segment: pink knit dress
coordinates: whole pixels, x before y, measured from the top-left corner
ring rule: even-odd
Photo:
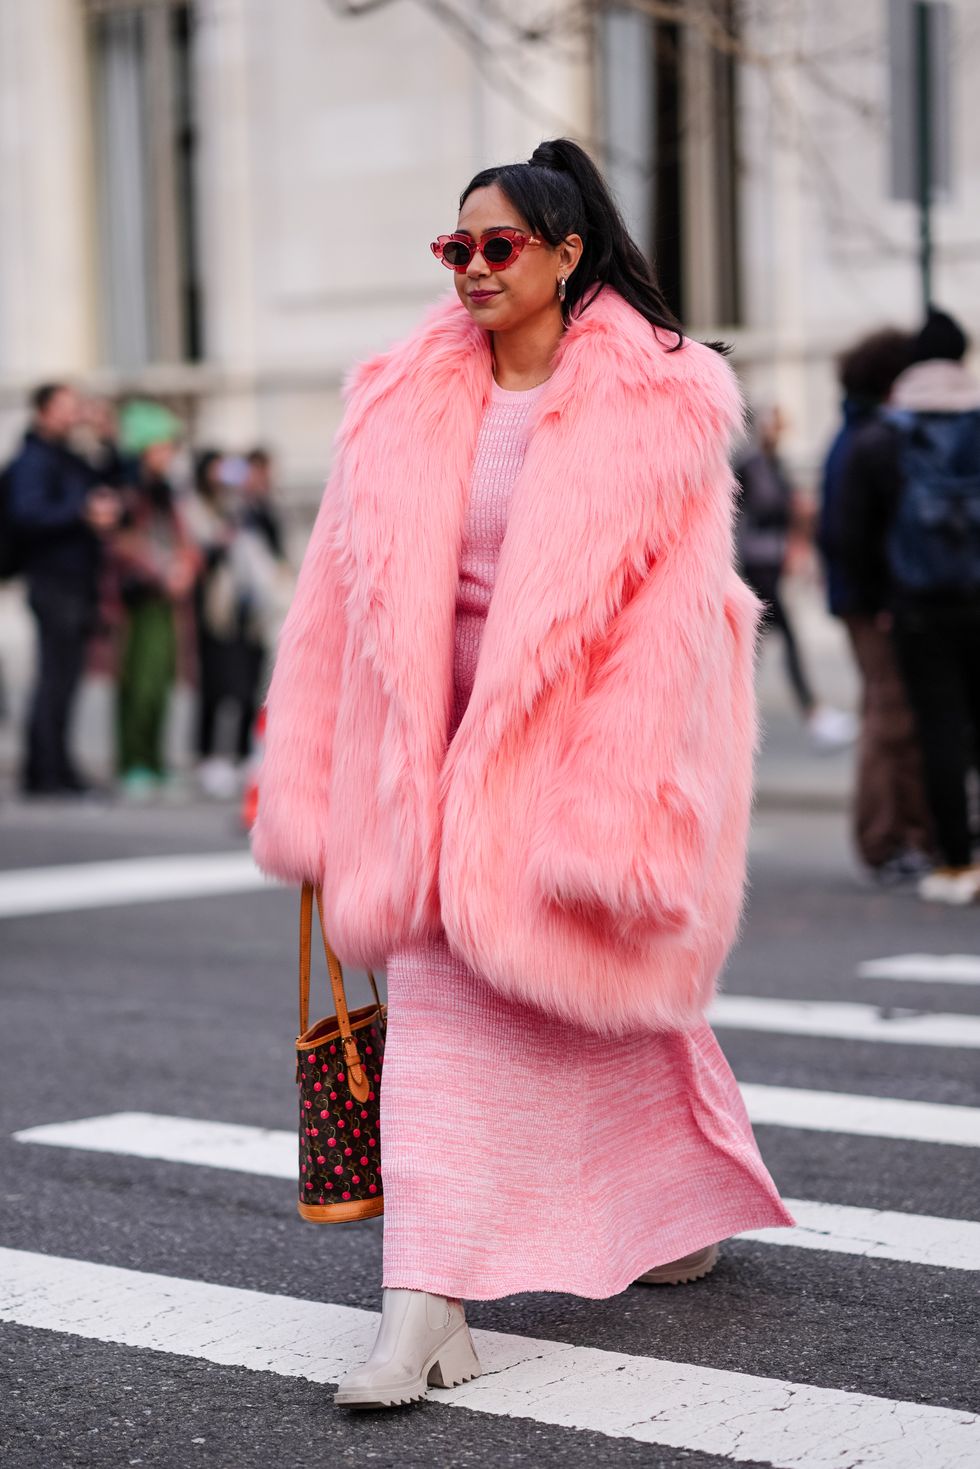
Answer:
[[[381,1104],[381,1136],[384,1179],[384,1285],[471,1299],[494,1298],[524,1291],[559,1291],[598,1299],[619,1292],[646,1270],[742,1230],[794,1224],[759,1154],[736,1081],[708,1024],[672,1034],[643,1032],[612,1042],[530,1006],[502,998],[450,948],[445,936],[401,948],[386,959],[389,1010]],[[541,388],[512,392],[495,386],[479,435],[461,557],[455,636],[453,735],[469,699],[507,518],[510,491],[523,460],[533,405]]]

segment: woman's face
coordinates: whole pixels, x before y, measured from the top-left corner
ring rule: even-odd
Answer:
[[[524,324],[536,316],[551,313],[560,318],[560,305],[557,293],[558,279],[571,276],[583,250],[580,236],[571,235],[555,248],[546,244],[526,245],[516,260],[501,270],[490,270],[479,251],[474,254],[466,271],[454,274],[457,293],[474,320],[491,332],[507,331]],[[514,228],[531,235],[528,224],[497,185],[474,190],[460,210],[456,231],[467,233],[477,242],[485,232],[496,228]]]

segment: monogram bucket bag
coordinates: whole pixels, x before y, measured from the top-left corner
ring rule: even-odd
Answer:
[[[296,1040],[296,1079],[299,1090],[299,1186],[298,1211],[303,1218],[315,1223],[351,1222],[383,1213],[379,1120],[379,1103],[387,1008],[381,1003],[373,973],[368,974],[375,1002],[348,1012],[342,965],[329,944],[323,921],[322,892],[307,883],[301,893],[299,976],[299,1033]],[[309,1024],[313,912],[316,904],[336,1013]]]

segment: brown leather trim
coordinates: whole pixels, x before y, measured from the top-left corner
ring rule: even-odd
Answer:
[[[297,1050],[336,1040],[342,1035],[335,1016],[329,1016],[319,1020],[298,1036],[295,1042]],[[378,1023],[385,1024],[387,1007],[382,1005],[380,1013],[374,1005],[370,1004],[352,1012],[350,1018],[352,1031],[357,1031]]]
[[[354,1039],[351,1018],[348,1011],[342,966],[327,937],[321,888],[304,882],[301,893],[299,935],[300,942],[299,965],[299,1026],[301,1038],[309,1033],[309,1006],[311,967],[312,915],[315,902],[335,1007],[336,1021],[342,1044],[348,1089],[352,1097],[361,1102],[367,1099],[370,1088],[370,1080]],[[384,1021],[373,972],[368,975],[376,1001],[375,1013],[383,1025]]]
[[[297,1203],[298,1212],[305,1221],[317,1223],[330,1223],[353,1222],[382,1215],[384,1205],[383,1195],[366,1200],[355,1200],[326,1205],[308,1205],[301,1201]]]

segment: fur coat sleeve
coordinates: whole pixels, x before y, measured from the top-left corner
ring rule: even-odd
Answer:
[[[294,597],[281,634],[276,662],[267,700],[267,726],[258,817],[252,832],[252,849],[257,863],[265,872],[289,882],[322,881],[328,845],[328,832],[322,817],[328,806],[332,763],[332,741],[340,695],[347,624],[341,575],[341,551],[337,541],[340,497],[340,476],[337,470],[327,484],[301,568]]]

